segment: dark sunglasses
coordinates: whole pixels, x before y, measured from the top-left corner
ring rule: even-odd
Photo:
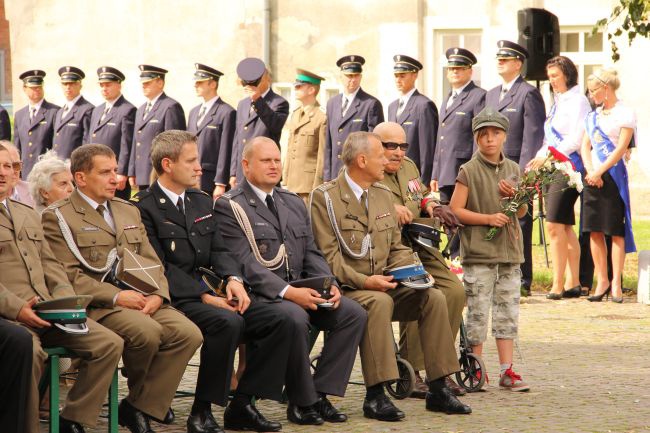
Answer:
[[[382,142],[383,147],[389,150],[395,150],[399,147],[402,151],[406,151],[410,145],[407,143],[385,142]]]

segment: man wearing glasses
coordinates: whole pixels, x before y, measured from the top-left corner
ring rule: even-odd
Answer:
[[[511,41],[503,40],[498,42],[497,61],[497,71],[502,79],[502,84],[488,91],[486,98],[486,106],[494,107],[509,119],[509,127],[503,151],[506,157],[519,164],[522,171],[542,146],[544,137],[544,124],[546,116],[545,105],[539,90],[525,81],[521,76],[522,68],[525,60],[529,55],[525,48]],[[525,261],[521,266],[522,275],[521,292],[524,297],[529,295],[533,276],[532,263],[532,202],[528,207],[528,212],[519,220],[523,236]]]
[[[0,146],[4,146],[8,151],[12,162],[13,176],[13,186],[9,197],[14,200],[27,205],[33,208],[35,204],[33,199],[29,191],[29,183],[22,180],[20,176],[21,174],[22,164],[19,152],[16,146],[5,140],[0,140]]]
[[[415,83],[418,77],[418,73],[423,67],[419,61],[406,55],[394,55],[394,65],[393,70],[397,89],[400,93],[400,97],[388,106],[388,120],[400,124],[406,133],[406,140],[410,145],[405,155],[412,160],[421,174],[422,180],[427,186],[431,179],[431,172],[434,161],[434,155],[436,148],[436,134],[438,127],[438,110],[435,104],[427,97],[419,93],[415,87]]]

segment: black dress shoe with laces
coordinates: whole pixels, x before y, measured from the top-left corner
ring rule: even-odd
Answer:
[[[324,397],[314,404],[314,408],[324,421],[335,423],[345,422],[348,418],[347,415],[341,412],[331,404],[331,402],[325,397]]]
[[[86,433],[82,425],[73,421],[71,421],[61,417],[60,420],[60,424],[59,433]]]
[[[325,422],[312,406],[302,407],[289,402],[287,409],[287,418],[290,422],[301,425],[321,425]]]
[[[426,397],[426,409],[431,411],[442,412],[449,414],[470,414],[472,411],[470,406],[464,404],[458,400],[451,390],[445,386],[437,390],[428,393]]]
[[[118,422],[120,426],[126,427],[133,433],[156,433],[150,428],[149,417],[145,414],[131,405],[126,399],[123,399],[120,404],[118,410]]]
[[[249,430],[261,432],[276,432],[281,431],[282,427],[280,423],[267,420],[257,409],[254,405],[250,404],[243,405],[235,405],[231,403],[224,412],[224,427],[228,430]]]
[[[224,433],[224,431],[218,424],[214,418],[212,412],[208,409],[207,409],[196,414],[190,414],[187,420],[187,433]]]
[[[405,414],[395,406],[389,398],[385,394],[381,394],[370,400],[364,398],[363,408],[364,416],[367,418],[376,419],[382,421],[398,421],[404,418]]]

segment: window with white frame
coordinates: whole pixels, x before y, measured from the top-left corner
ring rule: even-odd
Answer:
[[[448,48],[459,47],[470,50],[479,60],[481,58],[482,36],[482,31],[479,29],[461,29],[445,30],[435,29],[434,33],[435,47],[434,53],[439,53],[434,60],[435,64],[434,80],[433,84],[435,99],[441,102],[450,92],[451,88],[446,78],[447,66],[447,60],[445,54]],[[481,85],[481,61],[473,67],[472,79],[478,87]]]
[[[585,79],[595,70],[601,67],[607,59],[607,55],[604,50],[605,46],[604,34],[600,32],[592,35],[592,26],[575,26],[573,27],[561,27],[560,32],[560,53],[573,61],[578,70],[579,80],[578,82],[583,90],[585,87]]]

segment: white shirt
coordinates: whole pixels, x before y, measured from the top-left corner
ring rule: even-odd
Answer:
[[[108,113],[112,108],[116,102],[122,95],[120,94],[115,99],[108,101],[110,100],[106,100],[105,112]]]
[[[67,110],[70,111],[82,96],[83,95],[79,94],[73,100],[67,101],[66,102],[64,105],[65,108],[67,105]]]
[[[40,109],[44,100],[45,99],[41,99],[40,101],[33,105],[29,104],[29,113],[30,117],[32,112],[38,113],[38,112]]]
[[[568,156],[577,151],[580,152],[583,136],[585,129],[585,119],[591,108],[587,98],[581,91],[580,86],[577,85],[563,93],[554,93],[554,100],[555,112],[551,123],[552,127],[563,137],[562,141],[556,146],[558,150]],[[547,153],[550,140],[545,135],[543,145],[536,154],[536,157],[545,157]]]
[[[416,90],[416,88],[414,86],[410,91],[405,94],[402,95],[399,99],[400,102],[401,100],[403,104],[402,106],[402,110],[405,108],[410,98],[414,93]],[[399,101],[398,103],[398,109],[399,107]]]
[[[204,113],[204,117],[212,107],[219,99],[218,95],[205,102],[200,106],[199,113],[205,108]]]
[[[516,76],[514,79],[506,83],[503,83],[501,87],[501,92],[505,95],[511,88],[514,83],[519,77],[520,76]]]
[[[348,110],[355,98],[361,88],[359,86],[356,91],[350,94],[348,94],[342,93],[342,106],[343,108],[344,100],[348,99],[347,100],[348,102],[346,107],[346,111]]]
[[[368,198],[367,190],[365,190],[360,186],[353,180],[349,176],[346,169],[344,173],[345,178],[348,184],[351,189],[357,200],[358,201],[360,201],[361,197],[364,192],[366,192],[366,209],[368,204],[367,202]]]
[[[169,199],[171,200],[172,204],[176,206],[179,198],[180,197],[184,204],[185,189],[180,195],[166,188],[158,181],[158,185]]]
[[[621,128],[630,128],[635,130],[637,121],[634,110],[626,106],[619,100],[606,115],[602,111],[602,107],[597,108],[598,118],[598,125],[609,138],[616,147],[620,136]],[[602,164],[595,148],[592,144],[592,151],[591,156],[594,169],[598,169]]]
[[[104,219],[111,228],[115,231],[116,227],[115,228],[115,223],[112,217],[111,211],[107,201],[105,201],[102,203],[98,203],[86,195],[78,189],[77,191],[82,198],[96,211],[97,208],[100,204],[104,206],[106,210],[103,214]]]
[[[156,96],[153,99],[149,99],[148,102],[148,104],[149,102],[152,109],[153,107],[162,94],[164,92],[162,92]]]

